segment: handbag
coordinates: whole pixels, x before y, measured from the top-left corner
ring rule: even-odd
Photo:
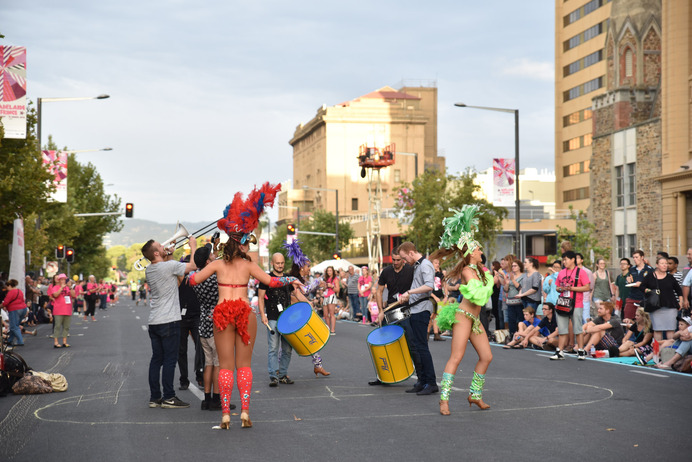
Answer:
[[[654,272],[653,276],[656,281],[656,289],[649,292],[646,296],[643,302],[645,312],[651,313],[661,308],[660,293],[658,278],[657,279]]]
[[[576,302],[576,292],[572,291],[572,296],[568,297],[563,296],[559,295],[555,306],[555,310],[557,314],[563,316],[568,317],[572,316],[575,308]],[[577,268],[575,279],[575,284],[578,283],[580,270],[581,269]]]

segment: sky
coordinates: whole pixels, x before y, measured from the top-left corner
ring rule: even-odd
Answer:
[[[514,157],[514,119],[512,114],[454,107],[454,102],[520,110],[520,166],[554,170],[554,1],[543,0],[361,1],[335,2],[325,1],[147,0],[114,2],[34,0],[27,2],[0,1],[0,44],[27,47],[28,99],[35,102],[36,98],[110,95],[110,99],[43,103],[42,140],[51,134],[58,146],[76,150],[112,147],[113,151],[75,154],[81,163],[93,162],[107,186],[105,191],[135,204],[135,217],[165,223],[180,221],[216,221],[236,191],[249,192],[255,184],[292,179],[292,149],[288,142],[299,124],[309,122],[324,103],[329,106],[356,98],[386,85],[397,88],[406,83],[435,82],[438,89],[438,147],[451,172],[489,168],[493,157]]]

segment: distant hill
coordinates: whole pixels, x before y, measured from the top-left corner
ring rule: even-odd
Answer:
[[[167,224],[163,224],[147,220],[137,219],[124,219],[124,224],[123,229],[119,232],[106,235],[104,239],[104,243],[107,248],[120,245],[128,247],[136,243],[143,243],[152,238],[161,242],[166,240],[175,234],[176,227],[176,223]],[[211,222],[199,222],[195,223],[187,222],[180,223],[192,234],[200,230],[208,228],[212,230],[205,234],[211,236],[216,228],[211,228]]]

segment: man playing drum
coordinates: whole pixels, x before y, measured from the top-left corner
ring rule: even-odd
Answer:
[[[399,254],[398,248],[394,248],[391,253],[392,265],[385,267],[382,271],[378,280],[378,284],[375,296],[379,311],[378,318],[379,323],[382,323],[384,319],[384,308],[398,301],[398,295],[403,293],[410,289],[413,278],[413,268],[404,261]],[[411,338],[411,328],[409,319],[404,319],[399,324],[404,328],[410,353],[415,365],[419,365],[419,360]],[[383,293],[386,286],[387,290],[387,304],[383,305]],[[377,378],[373,381],[369,382],[369,385],[380,385],[383,383]]]

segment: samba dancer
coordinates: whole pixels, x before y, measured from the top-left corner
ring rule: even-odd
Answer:
[[[299,241],[296,238],[291,244],[284,242],[283,246],[287,251],[288,257],[292,259],[292,266],[289,275],[297,278],[302,283],[307,285],[310,269],[310,261],[301,250]],[[312,360],[314,368],[314,372],[316,377],[320,374],[324,376],[329,376],[331,372],[327,372],[324,368],[323,369],[321,355],[317,352],[312,355]],[[298,291],[293,290],[291,293],[291,304],[296,303],[300,301],[308,303],[312,305],[305,295]],[[308,293],[311,291],[308,286]]]
[[[492,295],[494,282],[492,274],[482,267],[482,254],[481,245],[473,238],[478,226],[478,205],[464,205],[461,211],[455,211],[455,215],[444,219],[445,230],[440,241],[441,249],[433,253],[430,258],[444,258],[454,255],[458,255],[459,261],[447,275],[448,280],[462,279],[460,288],[463,298],[461,303],[452,302],[442,306],[438,311],[438,325],[441,330],[452,330],[452,345],[450,357],[445,367],[441,384],[440,411],[441,415],[450,415],[448,401],[455,375],[462,360],[469,340],[479,356],[474,372],[468,396],[469,406],[476,404],[480,409],[485,410],[491,407],[481,399],[485,381],[485,375],[492,359],[492,354],[488,338],[479,318],[481,309]]]
[[[222,413],[221,429],[228,429],[230,425],[230,400],[234,382],[234,370],[237,369],[237,380],[241,401],[241,418],[242,428],[253,427],[249,415],[249,404],[252,386],[251,360],[257,329],[257,321],[247,298],[247,287],[250,276],[271,287],[279,287],[291,284],[297,289],[303,285],[293,277],[272,278],[247,256],[250,243],[256,243],[256,237],[251,233],[257,226],[265,206],[272,206],[277,193],[282,186],[265,183],[260,190],[254,189],[244,201],[240,192],[236,193],[231,203],[226,207],[223,218],[216,225],[230,236],[224,247],[223,258],[208,264],[204,269],[190,277],[190,285],[196,285],[216,273],[218,280],[220,303],[214,308],[214,338],[220,363],[219,386],[221,395]]]

